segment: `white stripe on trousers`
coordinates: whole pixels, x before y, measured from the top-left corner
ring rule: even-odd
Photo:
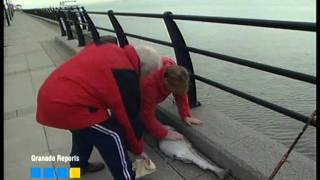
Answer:
[[[117,145],[119,154],[120,154],[120,157],[123,168],[123,173],[126,179],[131,180],[131,177],[128,171],[127,167],[127,163],[125,157],[124,151],[122,145],[121,140],[118,134],[117,133],[105,128],[104,127],[97,124],[94,125],[90,127],[97,130],[105,134],[109,135],[114,138],[115,141]]]

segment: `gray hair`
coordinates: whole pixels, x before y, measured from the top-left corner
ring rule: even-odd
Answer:
[[[158,52],[153,48],[152,47],[143,45],[144,46],[139,46],[135,48],[138,55],[140,59],[141,63],[141,76],[143,76],[147,75],[154,70],[159,68],[160,66],[160,62],[161,58]]]

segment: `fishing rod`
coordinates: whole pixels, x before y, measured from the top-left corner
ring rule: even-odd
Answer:
[[[272,180],[278,172],[284,163],[287,159],[289,155],[300,138],[306,130],[309,124],[313,124],[316,125],[316,109],[310,116],[308,120],[305,124],[302,130],[298,135],[295,140],[290,147],[287,152],[283,155],[281,159],[278,163],[276,167],[273,171],[271,175],[269,176],[268,180]]]

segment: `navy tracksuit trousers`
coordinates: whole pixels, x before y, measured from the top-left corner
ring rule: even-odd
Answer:
[[[79,156],[80,160],[79,162],[75,161],[70,162],[70,167],[80,167],[82,168],[88,166],[88,160],[92,151],[94,145],[95,146],[104,160],[112,174],[115,180],[135,180],[135,175],[132,169],[131,161],[128,155],[126,142],[122,133],[120,127],[114,119],[110,118],[108,120],[98,124],[96,124],[88,128],[74,131],[72,131],[72,145],[71,156]]]

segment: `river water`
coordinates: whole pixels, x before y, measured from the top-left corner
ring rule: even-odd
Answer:
[[[176,21],[183,35],[188,46],[200,48],[223,54],[242,58],[253,61],[308,74],[316,76],[316,34],[312,32],[307,32],[254,27],[197,22]],[[187,1],[179,0],[160,0],[156,1],[146,0],[120,0],[108,2],[91,4],[83,4],[87,10],[102,11],[112,10],[118,12],[162,13],[168,11],[179,14],[262,19],[276,20],[316,22],[315,0],[299,0],[295,1],[289,0],[274,0],[268,1],[258,0],[254,1],[244,0],[204,0],[200,1],[192,0]],[[215,59],[191,53],[195,73],[258,97],[308,116],[316,108],[316,90],[315,85],[294,80]],[[197,81],[198,99],[203,105],[210,104],[216,110],[224,113],[230,117],[288,146],[292,143],[305,124],[277,113],[205,84]],[[163,20],[155,19],[117,16],[125,32],[141,35],[170,42]],[[296,151],[300,152],[314,161],[316,158],[316,131],[315,127],[309,127],[296,146]],[[175,56],[171,48],[142,41],[129,37],[130,44],[150,44],[159,50],[162,55]],[[113,29],[107,16],[95,15],[90,15],[97,26]],[[110,34],[105,31],[100,34]]]

